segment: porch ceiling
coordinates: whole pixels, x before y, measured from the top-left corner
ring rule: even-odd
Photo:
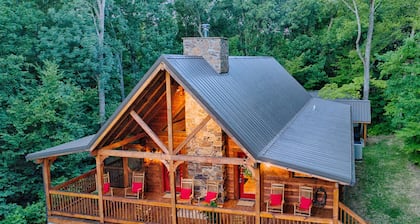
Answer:
[[[98,149],[122,140],[125,138],[136,135],[140,133],[144,133],[144,131],[130,115],[130,111],[136,111],[145,122],[150,122],[156,115],[155,111],[159,110],[161,108],[166,106],[165,96],[166,94],[164,71],[159,71],[157,75],[152,79],[150,83],[144,90],[140,92],[139,97],[131,99],[131,94],[126,98],[129,100],[135,100],[131,103],[127,105],[129,106],[123,110],[120,108],[116,111],[122,111],[122,113],[114,115],[108,119],[115,122],[110,128],[108,125],[108,131],[94,148]],[[120,107],[125,107],[128,103],[123,102]],[[100,136],[101,132],[97,132]],[[115,118],[119,117],[119,119]]]

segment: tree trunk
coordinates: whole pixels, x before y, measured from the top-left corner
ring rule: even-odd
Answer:
[[[124,79],[124,74],[122,62],[122,50],[115,56],[117,57],[117,61],[119,70],[120,89],[121,95],[121,100],[122,102],[125,98],[125,94]]]
[[[374,22],[375,2],[374,0],[370,0],[369,21],[367,36],[366,41],[364,61],[364,78],[363,93],[363,97],[364,101],[369,99],[370,81],[370,65],[371,45],[373,36]]]
[[[97,76],[98,82],[98,86],[99,108],[99,115],[101,127],[105,122],[106,116],[105,105],[106,107],[105,94],[105,90],[106,82],[105,77],[103,73],[104,69],[103,70],[104,62],[104,49],[103,51],[104,45],[104,30],[105,8],[105,0],[97,0],[97,10],[94,9],[95,14],[94,21],[98,20],[95,23],[98,40],[98,57],[97,55],[98,63],[98,72]]]
[[[370,0],[369,5],[369,21],[365,47],[365,53],[363,57],[360,47],[360,41],[362,33],[361,28],[361,23],[357,5],[356,1],[352,0],[353,6],[352,6],[344,0],[341,1],[355,14],[358,30],[358,32],[355,44],[357,53],[363,65],[363,73],[364,77],[363,90],[363,100],[369,100],[370,80],[370,62],[371,46],[373,34],[374,24],[374,20],[375,4],[374,0]]]

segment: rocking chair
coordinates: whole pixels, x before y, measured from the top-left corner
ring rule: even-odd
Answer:
[[[105,173],[104,175],[103,173],[103,183],[102,194],[104,195],[108,195],[113,196],[113,189],[110,185],[110,177],[109,173]],[[97,179],[97,177],[95,174],[95,179]],[[95,194],[97,194],[97,192],[95,189]]]
[[[144,172],[135,172],[135,170],[132,174],[132,176],[131,187],[128,187],[124,189],[126,198],[130,198],[143,199],[144,197],[145,180],[145,176]]]
[[[208,205],[217,200],[218,196],[219,189],[218,188],[218,184],[214,182],[208,182],[206,185],[206,189],[205,194],[201,196],[198,198],[199,204],[206,204]]]
[[[284,198],[284,194],[285,184],[273,183],[271,184],[270,195],[270,199],[265,203],[267,203],[266,208],[267,212],[276,212],[283,213]]]
[[[299,202],[294,204],[294,215],[307,216],[311,216],[311,212],[313,196],[313,191],[312,187],[302,186],[299,189]]]
[[[181,191],[178,199],[178,203],[184,203],[191,204],[191,202],[194,196],[194,179],[186,179],[182,178],[181,181]]]

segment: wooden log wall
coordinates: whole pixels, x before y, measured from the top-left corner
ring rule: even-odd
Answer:
[[[305,177],[293,177],[291,172],[287,171],[287,170],[272,166],[262,165],[261,169],[263,181],[263,200],[267,200],[269,198],[270,192],[271,183],[281,183],[285,184],[285,203],[291,205],[299,200],[299,186],[309,186],[313,188],[315,194],[316,188],[322,187],[326,190],[327,196],[326,206],[323,208],[329,209],[333,209],[333,192],[335,183],[315,178]]]

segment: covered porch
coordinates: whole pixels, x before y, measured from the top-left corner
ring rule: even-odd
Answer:
[[[338,186],[333,190],[332,203],[337,205],[337,210],[329,206],[322,208],[312,208],[312,215],[308,217],[297,216],[293,215],[293,194],[297,191],[291,183],[285,198],[286,202],[283,213],[266,212],[264,200],[267,196],[264,189],[264,184],[257,186],[257,190],[260,194],[255,196],[255,200],[249,200],[249,203],[241,204],[239,199],[228,199],[221,203],[217,203],[217,207],[201,205],[194,198],[191,204],[179,204],[176,199],[178,194],[175,189],[175,198],[168,192],[145,191],[144,199],[124,198],[124,188],[116,186],[122,179],[121,170],[105,166],[103,170],[110,174],[112,186],[113,195],[105,195],[101,194],[102,189],[96,190],[97,169],[92,170],[78,177],[72,179],[62,184],[49,188],[46,194],[49,220],[55,223],[67,223],[70,219],[77,223],[87,223],[91,221],[106,223],[251,223],[365,223],[362,218],[355,214],[343,204],[338,201]],[[44,168],[45,173],[49,171]]]

